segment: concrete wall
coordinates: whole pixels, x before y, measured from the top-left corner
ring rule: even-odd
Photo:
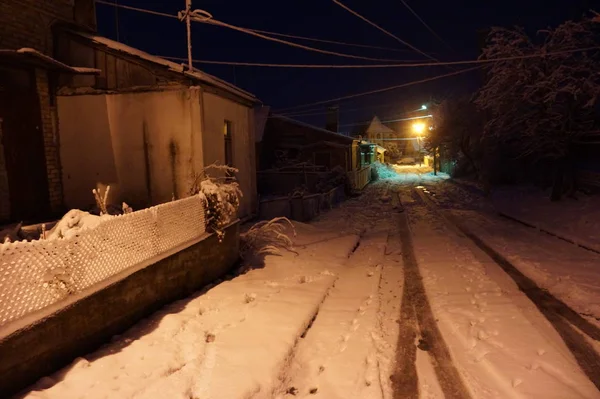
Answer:
[[[119,205],[123,200],[134,206],[153,205],[171,200],[173,194],[178,198],[184,197],[189,190],[192,174],[203,165],[203,156],[201,122],[201,90],[196,88],[179,90],[105,95],[63,96],[58,97],[59,122],[61,135],[61,154],[65,203],[69,208],[84,208],[95,202],[90,191],[99,184],[111,185],[110,201]]]
[[[211,93],[204,92],[204,113],[204,125],[203,134],[204,160],[205,165],[209,165],[215,162],[225,164],[224,135],[224,120],[232,121],[233,166],[239,169],[237,177],[244,196],[241,201],[239,213],[240,218],[254,213],[257,207],[256,186],[256,168],[254,131],[255,127],[253,109]]]
[[[38,316],[37,321],[12,332],[0,331],[0,396],[5,397],[22,389],[44,376],[48,375],[73,361],[76,357],[85,355],[109,340],[113,335],[121,333],[138,321],[166,304],[189,295],[228,272],[237,260],[238,252],[239,225],[235,224],[226,229],[223,242],[219,243],[216,236],[212,235],[168,257],[133,271],[126,276],[120,276],[100,289],[73,299],[60,308]]]

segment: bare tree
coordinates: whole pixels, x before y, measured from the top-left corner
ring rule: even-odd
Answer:
[[[494,28],[488,38],[488,43],[481,58],[502,58],[539,53],[544,55],[536,58],[516,59],[494,62],[488,68],[487,82],[477,96],[476,103],[486,116],[487,122],[484,128],[485,135],[509,144],[515,148],[519,156],[533,161],[550,160],[556,165],[551,198],[558,201],[563,193],[563,181],[565,177],[574,183],[573,162],[573,145],[589,132],[594,122],[594,109],[600,90],[600,52],[594,48],[599,46],[598,33],[599,24],[590,19],[579,21],[567,21],[556,28],[538,32],[539,41],[535,42],[521,29]],[[589,50],[572,52],[581,49]]]

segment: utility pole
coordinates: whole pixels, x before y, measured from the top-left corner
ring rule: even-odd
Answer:
[[[118,4],[118,0],[114,0],[115,5],[114,9],[115,13],[115,24],[116,36],[116,40],[117,42],[120,41],[119,28],[119,15],[118,9],[119,11]]]
[[[188,59],[188,67],[191,72],[193,69],[192,60],[192,56],[191,33],[191,0],[186,0],[186,15],[185,13],[186,19],[187,37]]]

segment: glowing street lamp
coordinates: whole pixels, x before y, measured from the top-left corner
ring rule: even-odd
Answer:
[[[412,125],[413,132],[417,134],[419,136],[423,134],[425,132],[426,126],[424,123],[420,122],[417,122]]]
[[[427,106],[426,105],[422,105],[421,108],[423,110],[427,110]]]
[[[425,123],[419,122],[415,122],[412,126],[413,132],[416,133],[417,137],[418,150],[419,154],[419,166],[421,166],[421,157],[420,159],[421,151],[421,137],[424,132],[425,132],[426,128],[426,127]]]

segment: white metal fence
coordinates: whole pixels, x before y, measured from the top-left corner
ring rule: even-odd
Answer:
[[[205,233],[204,204],[199,195],[159,205],[154,207],[115,217],[102,223],[94,229],[86,230],[74,237],[56,240],[38,240],[30,242],[17,242],[0,244],[0,326],[60,301],[69,295],[87,288],[135,265],[160,255],[188,241],[199,238]]]

